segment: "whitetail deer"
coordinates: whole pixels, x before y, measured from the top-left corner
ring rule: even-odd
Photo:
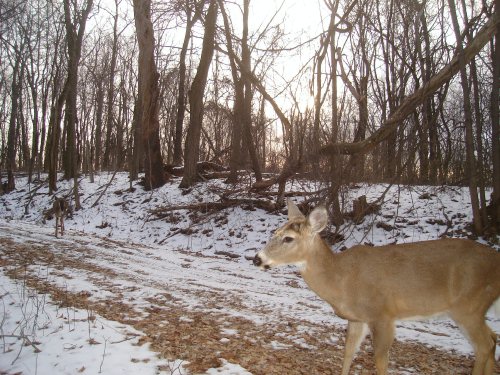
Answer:
[[[297,264],[305,281],[314,292],[332,306],[338,316],[348,320],[342,375],[348,374],[354,356],[367,333],[371,331],[377,374],[386,374],[388,366],[388,353],[394,339],[395,321],[444,314],[449,315],[463,331],[473,345],[476,358],[472,375],[493,374],[495,363],[496,334],[485,324],[485,314],[493,304],[500,309],[500,254],[486,246],[466,239],[444,239],[405,244],[374,247],[358,245],[342,253],[333,253],[319,234],[327,224],[327,210],[318,206],[306,218],[293,203],[288,201],[288,223],[277,230],[265,248],[254,257],[254,264],[264,269],[285,264]]]
[[[63,198],[58,198],[56,197],[53,204],[53,210],[55,217],[55,237],[57,238],[58,231],[58,227],[60,227],[60,232],[62,237],[64,234],[64,219],[67,213],[68,209],[68,205],[67,201]]]

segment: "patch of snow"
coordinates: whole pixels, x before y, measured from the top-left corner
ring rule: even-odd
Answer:
[[[91,311],[87,311],[74,308],[59,307],[47,295],[39,294],[21,283],[14,281],[0,272],[1,319],[0,362],[0,370],[6,370],[10,373],[21,373],[25,375],[38,374],[55,374],[100,373],[109,375],[129,373],[144,374],[157,374],[157,367],[167,362],[160,359],[149,349],[149,345],[137,345],[142,333],[129,326],[105,319]]]
[[[223,359],[222,360],[223,366],[216,368],[209,369],[206,373],[208,375],[252,375],[252,374],[238,364],[233,364]]]

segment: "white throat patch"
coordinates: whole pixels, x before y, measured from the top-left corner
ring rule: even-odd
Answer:
[[[299,262],[298,262],[291,264],[298,267],[300,271],[302,271],[306,270],[307,266],[307,262],[305,261],[301,261]]]

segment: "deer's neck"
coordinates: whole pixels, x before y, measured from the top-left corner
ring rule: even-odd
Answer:
[[[302,276],[310,288],[320,297],[332,305],[337,312],[341,312],[342,308],[342,280],[339,276],[339,268],[337,265],[340,260],[340,255],[334,254],[326,243],[318,236],[314,241],[313,245],[310,250],[308,259],[301,271]]]

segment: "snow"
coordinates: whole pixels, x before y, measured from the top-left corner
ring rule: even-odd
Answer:
[[[54,219],[46,220],[44,212],[52,206],[47,184],[27,184],[26,178],[16,179],[17,191],[0,197],[0,236],[20,244],[49,247],[50,251],[111,273],[113,277],[97,276],[87,269],[66,268],[59,270],[48,264],[30,265],[27,271],[57,287],[75,293],[85,292],[93,302],[115,297],[117,292],[139,314],[143,314],[153,299],[167,303],[169,299],[187,311],[220,312],[205,295],[218,299],[229,317],[249,319],[259,325],[291,321],[300,321],[293,344],[306,349],[315,349],[299,335],[304,332],[314,333],[314,325],[345,327],[346,322],[333,314],[329,306],[310,291],[292,267],[262,272],[253,267],[250,259],[267,241],[272,232],[286,221],[285,214],[270,214],[259,209],[230,208],[218,213],[196,214],[183,210],[173,211],[166,218],[158,219],[153,210],[172,205],[217,201],[232,188],[217,180],[197,185],[188,192],[180,190],[176,179],[159,189],[147,193],[137,184],[131,192],[126,173],[115,175],[103,173],[92,184],[87,177],[80,180],[82,209],[65,219],[66,232],[63,238],[54,239]],[[62,306],[47,294],[41,294],[19,279],[8,277],[8,268],[1,263],[0,346],[0,372],[29,374],[122,373],[154,374],[159,373],[188,374],[181,359],[165,360],[139,339],[145,334],[129,325],[106,319],[94,311]],[[333,247],[335,251],[361,242],[377,245],[435,239],[442,235],[465,236],[472,216],[467,189],[458,187],[393,186],[364,184],[352,187],[341,196],[346,205],[358,196],[366,195],[368,202],[376,201],[386,190],[381,211],[368,217],[360,224],[346,223],[342,229],[344,240]],[[449,319],[418,322],[398,322],[397,340],[418,342],[427,346],[464,354],[472,354],[471,346]],[[221,358],[222,367],[208,369],[207,374],[251,374],[239,364]],[[226,344],[246,334],[228,325],[220,329],[221,344]],[[303,181],[295,181],[287,187],[291,190],[319,190],[322,185]],[[69,182],[59,181],[58,197],[68,194],[72,186]],[[488,324],[500,334],[500,320],[488,314]],[[276,338],[271,347],[285,351],[290,345]],[[187,314],[179,317],[178,322],[189,324],[194,319]],[[332,346],[340,342],[338,336],[331,336],[328,341]],[[389,230],[376,226],[380,222],[390,225]]]
[[[207,375],[222,375],[220,374],[229,375],[250,375],[252,374],[240,366],[238,365],[232,364],[224,360],[223,361],[223,366],[215,369],[210,369],[207,371]]]
[[[37,295],[36,291],[21,285],[2,274],[0,278],[1,282],[0,291],[2,298],[2,335],[5,335],[1,347],[0,368],[12,373],[21,372],[25,374],[65,374],[88,373],[119,374],[128,373],[155,374],[158,366],[165,363],[152,352],[147,345],[137,346],[137,340],[142,334],[131,327],[104,319],[90,311],[86,311],[68,307],[64,308],[59,307],[46,295]],[[30,343],[22,338],[29,337]]]

